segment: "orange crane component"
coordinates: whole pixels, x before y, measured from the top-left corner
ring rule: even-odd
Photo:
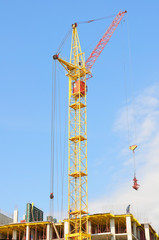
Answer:
[[[132,186],[135,190],[139,190],[137,189],[141,186],[137,183],[138,179],[137,181],[136,176],[134,176],[133,182],[133,186]]]
[[[90,70],[95,62],[99,56],[110,39],[117,27],[127,11],[122,12],[120,11],[115,18],[103,36],[92,52],[88,59],[86,60],[85,65],[88,70]]]

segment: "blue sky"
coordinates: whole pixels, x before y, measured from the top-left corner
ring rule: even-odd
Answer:
[[[158,67],[159,57],[159,49],[158,44],[159,40],[158,27],[159,17],[158,12],[159,4],[157,0],[152,2],[146,1],[108,1],[104,0],[92,1],[48,1],[35,0],[21,1],[0,1],[0,18],[1,26],[0,37],[1,41],[0,56],[1,69],[0,74],[1,85],[0,92],[0,102],[1,106],[0,117],[0,158],[1,166],[0,183],[1,187],[0,208],[11,213],[16,205],[19,209],[21,219],[27,202],[32,201],[46,212],[49,212],[50,176],[50,159],[51,147],[50,143],[51,127],[51,98],[52,76],[52,57],[72,23],[112,15],[124,10],[128,10],[126,21],[121,23],[92,69],[93,77],[88,83],[88,192],[90,207],[90,211],[101,202],[106,205],[114,201],[114,204],[126,204],[130,202],[140,209],[142,200],[146,198],[145,194],[150,190],[142,188],[137,193],[131,188],[133,175],[133,164],[131,160],[131,154],[128,150],[127,127],[125,112],[126,103],[124,83],[124,63],[126,70],[127,92],[128,98],[130,125],[131,119],[135,118],[137,127],[137,142],[141,146],[137,151],[137,168],[141,186],[145,186],[153,179],[148,177],[150,173],[144,175],[142,170],[152,167],[151,174],[156,168],[156,158],[157,154],[154,149],[159,131],[156,123],[158,119],[158,89],[159,71]],[[82,48],[86,53],[86,58],[114,18],[102,21],[78,26],[78,31]],[[65,117],[67,109],[67,80],[61,67],[59,66],[57,76],[61,98],[60,102],[61,110],[61,136],[65,137]],[[67,212],[67,157],[65,157],[64,212]],[[69,60],[70,37],[61,56]],[[146,212],[147,216],[153,215],[152,219],[157,226],[157,217],[155,207],[150,213]],[[59,189],[58,198],[59,205],[57,210],[57,197],[55,201],[55,211],[60,212],[61,197]],[[150,206],[155,205],[152,199],[148,199],[143,212]],[[59,169],[58,178],[55,174],[55,178],[58,182],[60,188],[61,177]],[[124,200],[116,197],[118,190],[124,196]],[[67,149],[67,140],[62,142],[62,150],[65,144]],[[133,140],[133,126],[130,135]],[[134,100],[132,101],[132,90],[134,95]],[[157,197],[154,190],[153,198]],[[134,101],[135,113],[132,106]],[[58,212],[56,217],[61,218]],[[153,163],[148,161],[154,159]],[[147,155],[151,156],[148,160]],[[130,41],[129,45],[128,34]]]

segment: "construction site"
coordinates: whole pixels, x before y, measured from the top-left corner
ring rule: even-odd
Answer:
[[[55,65],[60,64],[64,69],[69,82],[68,97],[68,184],[68,205],[67,218],[57,222],[56,216],[54,216],[50,209],[50,215],[44,220],[44,212],[32,204],[27,202],[26,209],[26,213],[21,221],[18,215],[18,210],[14,210],[13,217],[10,217],[1,212],[0,215],[0,239],[15,240],[40,240],[44,239],[49,240],[53,239],[80,240],[84,239],[101,240],[159,240],[159,236],[150,223],[141,222],[131,213],[129,205],[126,213],[118,215],[110,212],[89,214],[88,197],[88,186],[87,147],[87,139],[90,139],[87,135],[87,81],[92,78],[92,67],[109,41],[116,29],[128,11],[120,11],[115,17],[110,25],[86,61],[85,58],[85,53],[82,52],[77,29],[79,23],[73,23],[71,27],[72,36],[70,56],[70,60],[68,61],[61,57],[61,50],[67,37],[63,40],[58,50],[53,56],[53,61]],[[52,171],[51,176],[51,181],[49,201],[51,207],[56,196],[53,184],[54,173]],[[134,175],[132,187],[134,191],[140,191],[140,186],[136,174],[136,170],[134,166]],[[135,151],[137,147],[136,143],[128,147],[132,153],[135,167]],[[52,147],[51,170],[54,165],[54,146]],[[52,117],[53,122],[55,112],[53,109]],[[89,20],[88,23],[95,21],[96,20]],[[54,144],[54,137],[51,144]],[[55,126],[52,126],[53,132]]]
[[[159,237],[151,225],[147,223],[143,224],[139,223],[138,221],[132,214],[114,215],[110,213],[105,213],[101,214],[96,214],[87,216],[88,224],[88,233],[93,240],[101,239],[112,240],[131,240],[135,239],[142,240],[155,240],[159,239]],[[36,221],[26,222],[25,220],[21,220],[21,222],[18,222],[18,212],[19,211],[15,210],[13,219],[9,219],[6,215],[0,214],[0,239],[30,240],[45,239],[49,240],[52,239],[66,239],[68,234],[68,227],[69,221],[67,219],[62,222],[56,222],[48,218],[48,221]],[[82,217],[82,221],[86,221],[86,216]]]

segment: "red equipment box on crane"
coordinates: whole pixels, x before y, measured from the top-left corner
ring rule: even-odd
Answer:
[[[87,91],[87,87],[84,81],[77,80],[79,81],[75,81],[73,84],[73,93],[75,96],[79,96],[79,92],[83,97],[85,95]]]

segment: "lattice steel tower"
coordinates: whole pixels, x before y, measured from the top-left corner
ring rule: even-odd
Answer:
[[[93,65],[101,53],[113,34],[122,19],[124,15],[128,11],[119,12],[97,45],[94,49],[89,57],[85,63],[85,56],[81,49],[78,35],[77,30],[77,25],[76,23],[72,25],[72,38],[70,58],[70,63],[60,58],[58,54],[54,55],[53,58],[58,60],[65,69],[67,73],[66,75],[69,79],[69,116],[68,125],[69,141],[68,160],[69,164],[68,177],[68,224],[69,228],[68,233],[66,236],[67,239],[71,239],[78,240],[91,238],[91,236],[88,232],[88,198],[87,175],[87,125],[86,102],[86,96],[87,90],[86,81],[91,75],[90,71]]]
[[[69,81],[69,127],[68,132],[69,136],[68,165],[69,169],[68,176],[68,212],[69,232],[67,238],[79,239],[90,238],[90,234],[88,234],[88,221],[87,217],[88,211],[87,171],[87,125],[86,102],[86,94],[87,90],[86,81],[86,76],[91,73],[85,68],[85,58],[84,54],[81,50],[79,39],[77,31],[77,25],[76,23],[72,25],[72,38],[70,58],[70,62],[67,62],[56,55],[54,55],[54,59],[58,59],[58,60],[66,70]]]

